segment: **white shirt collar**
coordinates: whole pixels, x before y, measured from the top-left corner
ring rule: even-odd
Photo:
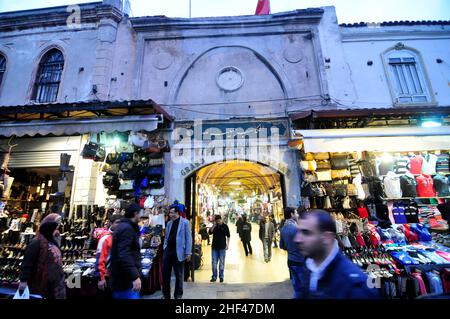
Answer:
[[[306,265],[308,269],[312,272],[317,273],[319,273],[321,278],[321,276],[325,270],[327,268],[337,255],[339,251],[339,248],[337,240],[335,240],[333,245],[333,249],[332,250],[325,260],[318,266],[316,266],[315,261],[314,263],[313,259],[309,258],[306,260]]]

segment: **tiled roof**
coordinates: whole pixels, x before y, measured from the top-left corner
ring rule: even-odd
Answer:
[[[430,21],[432,20],[412,21],[407,20],[405,21],[386,21],[379,23],[370,23],[366,22],[354,23],[344,23],[339,25],[342,27],[365,27],[373,25],[388,26],[397,26],[418,25],[450,25],[450,20],[438,20]]]

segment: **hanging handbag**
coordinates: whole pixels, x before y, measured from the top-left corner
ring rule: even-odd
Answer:
[[[329,196],[326,196],[324,202],[324,209],[332,209],[332,206],[331,201]]]
[[[350,197],[348,196],[346,196],[343,201],[343,208],[346,209],[351,209],[350,201]]]
[[[317,167],[316,161],[312,160],[313,161],[301,161],[301,167],[303,171],[314,171],[318,168]]]
[[[332,179],[332,171],[330,170],[326,170],[322,171],[316,171],[317,180],[320,181],[331,181]]]
[[[318,181],[317,176],[315,173],[316,172],[312,172],[308,174],[305,174],[305,175],[304,179],[309,182],[312,183],[316,182]]]
[[[351,177],[351,174],[349,170],[347,169],[333,169],[331,172],[332,179],[347,179]]]
[[[357,187],[353,184],[347,184],[347,192],[348,196],[358,196],[358,194]]]
[[[331,168],[331,164],[329,160],[317,160],[316,162],[317,170],[330,170]]]
[[[120,185],[119,189],[120,191],[127,190],[133,190],[133,180],[124,180]]]
[[[118,190],[120,186],[120,182],[117,174],[106,173],[103,177],[103,182],[104,186],[113,190]]]
[[[315,153],[314,155],[314,159],[317,160],[327,160],[331,157],[330,156],[328,152],[318,152],[320,153]]]
[[[315,194],[313,187],[311,183],[307,181],[303,181],[301,185],[301,196],[304,197],[313,197]]]
[[[154,197],[152,196],[148,196],[146,199],[144,204],[144,208],[153,208],[154,206]]]
[[[349,155],[343,154],[345,155],[339,154],[332,154],[331,157],[331,164],[333,169],[347,169],[349,165],[348,156]]]
[[[348,196],[347,195],[347,185],[343,184],[334,184],[334,192],[335,196],[342,197]]]
[[[132,161],[125,161],[127,162],[123,162],[120,166],[120,170],[124,172],[131,170],[134,168],[134,162]]]
[[[84,159],[91,159],[95,161],[102,161],[105,159],[106,153],[105,149],[97,143],[89,141],[84,146],[81,155]]]
[[[150,177],[153,176],[159,177],[160,176],[164,175],[164,166],[162,165],[160,166],[156,166],[150,167],[146,170],[145,174]]]
[[[106,158],[106,163],[109,164],[120,164],[121,162],[121,153],[109,153]]]
[[[335,196],[335,194],[333,184],[329,183],[322,183],[322,187],[325,189],[327,197],[328,196]]]

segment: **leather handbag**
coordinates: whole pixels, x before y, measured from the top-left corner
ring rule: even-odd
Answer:
[[[334,190],[335,196],[342,197],[348,196],[347,195],[347,185],[343,184],[334,184]]]
[[[317,169],[317,165],[316,161],[312,160],[309,161],[305,160],[306,161],[301,161],[301,166],[303,171],[315,171]]]
[[[120,186],[120,182],[117,174],[106,173],[103,178],[103,182],[104,186],[112,190],[118,190]]]
[[[332,209],[332,206],[331,201],[329,196],[326,196],[324,201],[324,205],[323,208],[326,209]]]
[[[322,183],[322,185],[325,190],[327,196],[334,196],[334,188],[332,184],[330,183]]]
[[[110,153],[107,155],[106,162],[108,164],[120,164],[121,162],[121,154],[119,153]]]
[[[315,193],[313,188],[312,183],[311,183],[307,181],[303,181],[301,185],[301,196],[304,197],[311,197],[315,196]]]
[[[332,171],[330,170],[322,170],[320,171],[316,171],[317,180],[320,181],[331,181],[332,179]]]
[[[332,179],[346,179],[351,177],[351,173],[350,172],[348,169],[337,169],[339,170],[333,169],[331,172]]]
[[[353,184],[347,184],[347,192],[348,196],[357,196],[358,194],[358,192],[356,186]]]
[[[331,164],[329,160],[316,160],[317,170],[327,170],[331,169]]]
[[[312,183],[316,182],[318,181],[317,174],[316,176],[315,172],[312,172],[308,174],[305,174],[304,179],[309,182]]]
[[[349,165],[348,155],[344,154],[345,155],[339,154],[332,154],[331,157],[331,164],[333,169],[347,169]]]
[[[105,159],[106,153],[105,149],[99,144],[94,142],[88,141],[84,146],[81,154],[84,159],[92,159],[95,161],[102,161]]]
[[[314,158],[316,160],[327,160],[331,157],[330,156],[328,152],[318,152],[320,153],[315,153]]]
[[[120,170],[122,170],[124,172],[131,170],[134,168],[134,162],[132,161],[125,161],[127,162],[123,162],[120,166]]]
[[[313,161],[314,159],[314,157],[312,153],[306,153],[305,158],[306,161]]]

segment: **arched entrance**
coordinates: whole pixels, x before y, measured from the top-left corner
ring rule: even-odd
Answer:
[[[201,224],[209,226],[208,215],[220,214],[229,227],[231,235],[230,240],[230,245],[225,262],[225,275],[227,283],[254,283],[284,281],[290,277],[286,264],[286,253],[278,248],[272,248],[272,259],[269,263],[265,263],[262,244],[259,238],[259,217],[264,209],[274,215],[275,220],[278,225],[283,217],[283,208],[286,204],[285,178],[282,173],[266,165],[256,162],[237,160],[221,162],[213,163],[201,168],[185,179],[186,203],[188,214],[192,219],[193,235],[198,236]],[[246,256],[235,225],[237,217],[243,214],[247,216],[252,226],[252,241],[253,255]],[[211,246],[202,241],[203,265],[193,273],[194,280],[198,282],[207,282],[211,277]]]

